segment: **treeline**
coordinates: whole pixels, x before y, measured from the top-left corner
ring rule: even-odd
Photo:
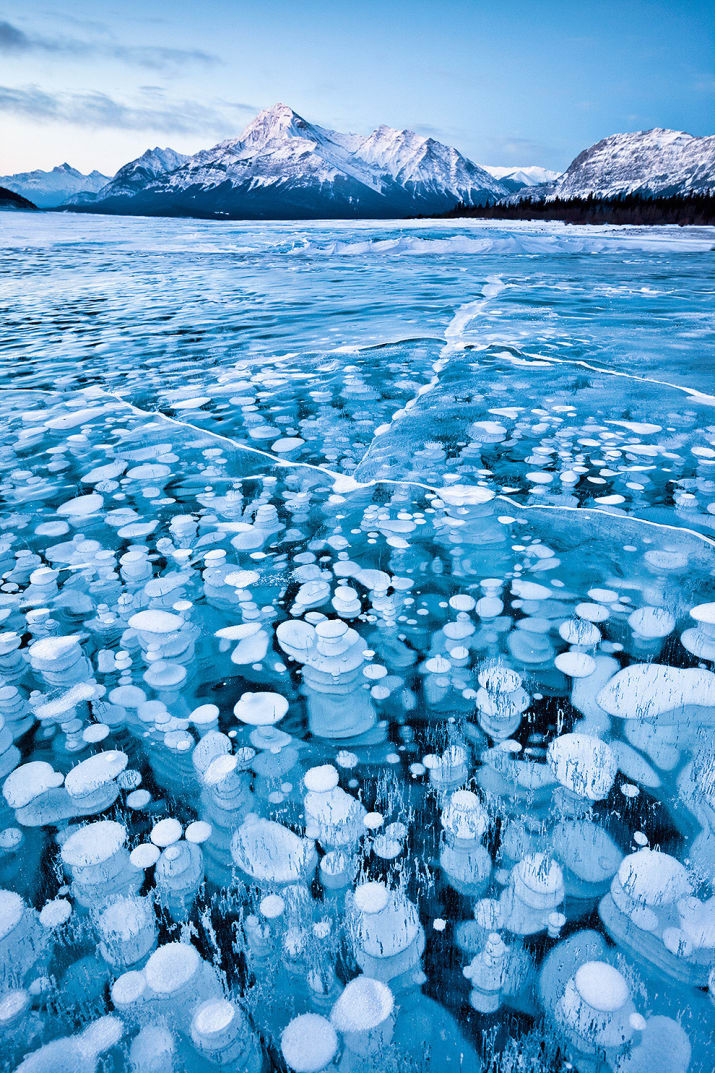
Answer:
[[[497,203],[471,207],[462,203],[443,215],[449,218],[470,217],[482,219],[525,220],[557,220],[576,224],[693,225],[715,224],[715,194],[691,194],[649,198],[632,193],[610,198],[600,198],[592,195],[587,198],[567,199],[558,198],[549,201],[522,199],[514,203]]]

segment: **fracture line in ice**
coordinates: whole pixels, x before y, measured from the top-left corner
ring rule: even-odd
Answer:
[[[636,524],[661,530],[667,530],[682,534],[688,534],[700,540],[711,547],[715,548],[715,540],[696,530],[689,528],[643,518],[633,515],[617,513],[594,507],[577,507],[560,504],[521,504],[505,494],[498,494],[496,498],[506,502],[520,510],[545,510],[576,513],[580,515],[591,514],[629,521]]]
[[[558,358],[550,355],[532,354],[522,350],[522,353],[528,361],[519,360],[521,364],[557,364],[578,366],[600,374],[627,379],[641,383],[646,383],[664,387],[681,392],[699,401],[711,406],[715,405],[715,396],[686,385],[682,385],[654,378],[647,377],[595,365],[581,359]],[[511,356],[508,351],[498,355],[510,361]]]
[[[439,383],[440,375],[447,365],[452,355],[462,349],[461,342],[465,327],[483,310],[484,306],[506,287],[499,276],[493,275],[488,277],[480,298],[464,304],[457,309],[445,330],[445,342],[441,349],[438,359],[433,363],[432,370],[433,374],[429,382],[422,386],[411,400],[392,414],[389,420],[375,430],[372,441],[358,464],[357,469],[367,459],[375,439],[388,433],[396,422],[416,406],[418,401],[435,388]]]
[[[176,419],[158,410],[144,410],[114,393],[101,390],[103,394],[128,407],[139,415],[160,418],[175,426],[193,431],[218,440],[236,449],[258,455],[272,462],[275,466],[283,468],[306,468],[329,477],[333,481],[335,490],[342,493],[383,485],[418,488],[439,495],[444,489],[418,481],[388,478],[376,478],[361,482],[349,475],[337,472],[324,465],[284,459],[270,453],[239,442],[229,437],[187,422]],[[657,529],[689,534],[711,547],[715,547],[715,540],[693,529],[616,513],[597,508],[574,507],[557,504],[521,504],[505,494],[499,494],[495,497],[520,510],[546,510],[593,514],[618,519],[626,518],[633,523]],[[252,480],[260,475],[251,475]]]

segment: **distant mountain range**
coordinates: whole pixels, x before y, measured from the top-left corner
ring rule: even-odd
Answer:
[[[28,199],[41,208],[54,208],[64,204],[73,196],[84,193],[95,194],[110,181],[109,177],[95,170],[86,176],[65,162],[50,171],[38,170],[0,177],[0,185],[10,189]]]
[[[544,184],[555,180],[560,176],[558,172],[538,166],[530,166],[518,168],[500,166],[496,167],[484,165],[485,170],[504,185],[516,190]]]
[[[715,137],[698,137],[663,129],[612,135],[580,153],[562,175],[540,167],[479,167],[452,147],[410,131],[380,126],[367,137],[330,130],[311,123],[282,103],[260,112],[239,136],[189,156],[158,146],[123,166],[111,180],[95,171],[86,176],[65,164],[48,172],[34,172],[0,178],[1,183],[42,207],[58,207],[80,212],[257,219],[384,218],[442,214],[457,205],[478,206],[524,200],[541,201],[636,194],[649,198],[685,193],[715,192]]]

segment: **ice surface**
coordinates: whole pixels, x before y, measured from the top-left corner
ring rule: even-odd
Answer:
[[[715,949],[714,607],[715,471],[708,270],[715,234],[708,229],[625,229],[434,222],[287,225],[56,217],[9,221],[4,231],[0,562],[0,978],[1,1069],[155,1072],[339,1068],[345,1073],[416,1071],[634,1073],[708,1073]],[[47,283],[48,250],[58,269]]]

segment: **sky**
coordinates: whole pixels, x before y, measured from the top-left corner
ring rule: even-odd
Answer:
[[[715,129],[715,4],[691,0],[553,0],[548,4],[532,0],[257,0],[99,0],[28,0],[3,7],[0,0],[0,175],[68,162],[83,171],[97,169],[109,175],[154,144],[191,153],[238,134],[258,110],[282,100],[313,123],[366,134],[382,123],[432,136],[453,145],[478,164],[522,166],[536,164],[562,171],[579,151],[611,133],[661,126],[705,136]]]

